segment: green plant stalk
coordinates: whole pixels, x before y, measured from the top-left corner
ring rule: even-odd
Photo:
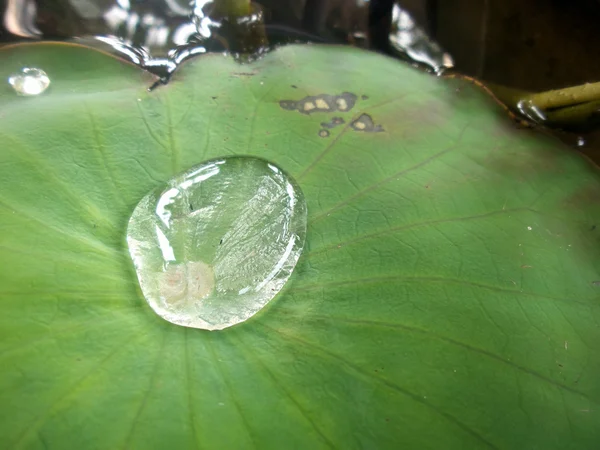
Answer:
[[[251,0],[215,0],[215,4],[214,9],[217,14],[222,17],[228,17],[230,18],[246,16],[251,13]]]
[[[530,101],[539,108],[543,110],[548,110],[581,104],[583,103],[600,100],[600,82],[588,83],[563,89],[553,90],[529,95],[525,100]]]
[[[600,110],[600,100],[590,102],[549,111],[546,114],[546,119],[549,123],[553,123],[567,125],[583,125],[590,120],[590,118]]]
[[[594,83],[538,93],[532,93],[491,83],[485,83],[497,97],[501,101],[517,114],[523,114],[523,107],[528,110],[535,108],[542,112],[545,118],[542,122],[553,125],[582,125],[590,119],[591,115],[597,112],[600,107],[600,83]]]

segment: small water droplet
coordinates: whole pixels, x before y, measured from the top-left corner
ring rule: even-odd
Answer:
[[[44,92],[50,84],[50,80],[46,73],[42,70],[37,68],[23,68],[20,73],[11,75],[8,79],[9,84],[13,87],[17,94],[25,96],[35,96]]]
[[[586,143],[585,139],[581,136],[577,138],[577,145],[578,147],[582,147],[586,145]]]
[[[302,251],[306,232],[306,204],[301,190],[285,172],[273,164],[260,159],[248,157],[228,157],[202,163],[173,178],[144,197],[135,208],[128,224],[127,240],[142,292],[149,304],[158,315],[171,322],[183,326],[212,330],[223,329],[244,321],[258,312],[280,291],[290,276]]]

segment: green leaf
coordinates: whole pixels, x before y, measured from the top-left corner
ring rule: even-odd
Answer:
[[[251,65],[241,66],[221,55],[205,55],[185,64],[169,84],[147,93],[153,77],[99,52],[72,45],[47,44],[7,47],[0,54],[2,80],[25,66],[45,69],[53,83],[40,97],[18,97],[6,82],[0,89],[0,434],[3,448],[50,449],[250,448],[431,449],[596,449],[600,440],[600,181],[596,168],[548,136],[517,128],[481,89],[462,80],[434,78],[378,55],[342,47],[296,46],[282,48]],[[285,290],[249,321],[219,333],[174,326],[153,314],[140,293],[125,244],[126,223],[137,202],[159,183],[208,158],[233,155],[256,155],[272,161],[293,175],[305,193],[309,210],[307,247]],[[319,107],[341,94],[349,111],[314,112]],[[293,109],[314,102],[310,115]],[[345,123],[327,129],[335,116]]]

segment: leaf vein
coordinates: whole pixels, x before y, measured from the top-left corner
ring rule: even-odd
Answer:
[[[339,362],[365,378],[375,380],[385,387],[401,394],[423,405],[459,428],[491,449],[499,449],[494,444],[489,441],[478,432],[451,414],[440,409],[436,406],[426,401],[420,396],[385,378],[366,371],[360,367],[348,361],[344,358],[329,350],[323,347],[307,341],[296,336],[291,335],[260,322],[256,322],[264,327],[269,329],[288,340],[294,341],[299,343],[306,347],[314,349],[331,359]]]

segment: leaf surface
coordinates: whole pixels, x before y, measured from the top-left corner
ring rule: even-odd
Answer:
[[[72,45],[44,44],[7,47],[0,54],[2,80],[23,67],[41,67],[52,80],[49,90],[35,98],[18,97],[6,82],[0,91],[0,431],[4,448],[47,449],[251,448],[596,449],[600,440],[600,340],[599,175],[594,167],[547,136],[517,128],[485,93],[463,80],[433,78],[384,57],[349,48],[287,46],[243,67],[220,55],[203,56],[186,63],[169,84],[147,93],[152,77],[103,53]],[[125,243],[126,222],[138,201],[158,184],[207,159],[228,155],[255,155],[272,161],[294,176],[307,198],[309,221],[306,248],[285,290],[251,320],[220,333],[177,327],[155,316],[141,295]]]

